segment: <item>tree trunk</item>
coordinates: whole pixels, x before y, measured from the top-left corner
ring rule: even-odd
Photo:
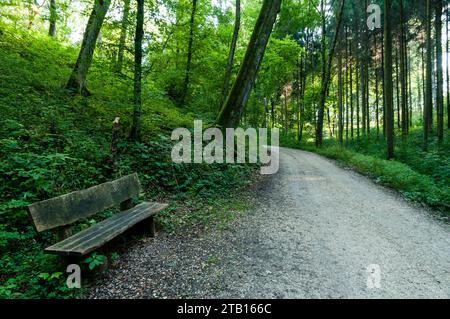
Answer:
[[[142,42],[144,34],[144,0],[137,0],[136,32],[135,37],[135,61],[134,84],[134,105],[133,122],[130,134],[130,139],[133,141],[140,141],[140,130],[142,99],[141,101],[142,71]]]
[[[318,119],[316,133],[316,146],[318,147],[322,145],[323,139],[323,125],[325,106],[326,97],[328,89],[330,78],[332,60],[337,41],[339,34],[342,18],[345,1],[346,0],[342,0],[338,13],[335,33],[333,38],[332,43],[328,57],[328,61],[324,61],[325,59],[321,62],[327,64],[327,66],[323,67],[322,74],[322,82],[320,98],[319,102],[318,115]],[[325,50],[325,30],[324,23],[325,15],[324,4],[324,0],[322,0],[321,4],[322,8],[323,22],[322,28],[323,28],[322,42],[323,46],[322,50]]]
[[[352,141],[354,138],[354,104],[353,85],[353,64],[351,60],[350,62],[350,77],[349,81],[350,87],[350,135]]]
[[[448,8],[447,7],[446,14],[446,63],[447,69],[446,67],[447,97],[447,128],[450,129],[450,75],[450,71],[449,62],[450,64],[449,57],[450,52],[449,39],[449,20],[450,16],[449,13],[450,9]]]
[[[375,104],[376,110],[375,108],[376,123],[377,141],[379,138],[380,129],[379,124],[379,76],[377,59],[375,59],[374,62],[375,82]],[[374,43],[375,53],[377,53],[377,36],[378,35],[374,34]]]
[[[425,110],[426,98],[426,90],[427,92],[426,85],[426,66],[425,49],[426,43],[424,43],[421,49],[421,53],[422,71],[422,84],[423,102],[421,108],[422,119],[425,119],[424,110]],[[426,23],[424,20],[424,24],[426,25]]]
[[[355,67],[356,71],[356,134],[358,140],[360,137],[360,84],[359,86],[360,74],[359,62],[358,60]]]
[[[226,99],[229,91],[229,87],[233,66],[233,62],[240,29],[241,10],[240,5],[241,7],[240,0],[236,0],[235,7],[236,5],[235,21],[234,30],[231,44],[228,58],[227,63],[223,86],[222,92],[222,96],[221,107]]]
[[[369,130],[368,119],[369,118],[368,113],[368,98],[367,100],[368,92],[368,66],[370,57],[369,53],[369,49],[368,32],[367,28],[362,29],[363,35],[362,44],[362,48],[363,54],[362,52],[361,77],[361,86],[362,102],[361,106],[362,116],[362,127],[363,135],[368,135]],[[367,6],[367,1],[364,2],[364,8],[368,7]],[[364,16],[367,20],[367,12]]]
[[[66,86],[67,89],[82,95],[86,96],[90,94],[88,90],[87,91],[86,80],[87,74],[91,64],[97,40],[105,17],[111,2],[111,0],[95,0],[94,7],[87,24],[82,43],[79,55],[72,73]]]
[[[348,30],[349,29],[345,28],[345,65],[346,63],[345,72],[345,125],[346,139],[346,143],[348,143],[349,137],[349,82],[349,55]]]
[[[394,131],[393,108],[393,92],[392,69],[392,45],[391,22],[391,0],[384,0],[384,24],[385,60],[384,68],[386,105],[386,128],[387,150],[387,160],[393,159],[394,155]]]
[[[124,58],[124,54],[126,43],[127,34],[128,28],[128,20],[130,8],[130,0],[123,0],[124,5],[123,9],[123,13],[122,17],[120,35],[118,53],[116,71],[119,73],[123,72],[122,71]]]
[[[185,77],[183,85],[183,89],[181,93],[181,97],[179,103],[181,107],[185,102],[189,86],[191,69],[192,59],[192,53],[194,33],[195,21],[196,12],[197,8],[197,0],[192,0],[192,7],[190,23],[190,30],[188,48],[187,60],[185,73]]]
[[[56,29],[57,15],[56,0],[50,0],[49,9],[50,13],[49,26],[49,36],[54,37],[56,36]]]
[[[423,147],[426,152],[428,145],[428,138],[430,127],[430,110],[433,106],[432,97],[432,59],[431,55],[432,51],[431,27],[432,13],[431,0],[427,0],[426,6],[427,10],[426,26],[426,44],[427,48],[426,57],[426,98],[424,110],[424,143]]]
[[[408,124],[407,107],[407,90],[406,81],[407,77],[405,61],[405,57],[404,34],[404,28],[403,5],[403,0],[399,0],[399,4],[400,8],[399,12],[400,14],[400,24],[399,43],[400,53],[399,51],[400,57],[400,76],[401,98],[401,122],[402,136],[402,140],[405,141],[407,137]]]
[[[383,33],[381,37],[382,39],[381,53],[382,61],[381,70],[382,82],[383,102],[382,114],[383,132],[383,136],[386,137],[386,102],[385,75],[384,67],[385,63],[385,45],[383,39]]]
[[[400,93],[401,95],[400,85],[400,81],[399,60],[399,47],[397,44],[396,49],[396,61],[395,65],[396,81],[396,103],[397,119],[396,121],[398,129],[402,128],[401,127],[401,100]]]
[[[435,20],[436,42],[436,61],[437,83],[437,131],[438,141],[440,144],[443,140],[444,132],[444,113],[443,84],[443,79],[442,56],[442,16],[443,4],[442,0],[436,0],[435,5]]]
[[[246,105],[258,71],[263,58],[268,41],[278,14],[280,10],[282,0],[264,0],[259,16],[257,21],[249,44],[243,61],[240,68],[239,72],[225,103],[224,104],[216,122],[220,126],[226,128],[237,127]]]
[[[338,139],[341,146],[343,145],[343,130],[344,126],[343,121],[343,85],[342,64],[342,49],[341,47],[338,53]]]

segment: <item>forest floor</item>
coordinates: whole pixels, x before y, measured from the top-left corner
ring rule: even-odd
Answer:
[[[112,268],[90,289],[89,297],[94,298],[279,298],[450,298],[450,227],[445,218],[421,206],[407,202],[396,192],[378,185],[368,178],[341,167],[333,161],[309,152],[282,148],[279,173],[263,179],[254,190],[255,208],[242,217],[234,220],[226,229],[217,229],[199,233],[187,230],[177,235],[161,233],[154,239],[144,238],[131,247],[116,266]],[[379,265],[381,288],[368,289],[369,265]]]

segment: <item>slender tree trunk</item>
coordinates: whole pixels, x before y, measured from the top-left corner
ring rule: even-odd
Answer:
[[[128,20],[130,9],[130,0],[123,0],[123,13],[122,17],[120,35],[118,52],[117,61],[116,72],[121,73],[122,71],[124,58],[124,54],[126,43],[127,34],[128,28]]]
[[[362,97],[361,102],[362,127],[362,131],[363,135],[366,135],[366,122],[367,98],[366,100],[367,92],[366,84],[367,76],[367,54],[366,49],[363,49],[362,59],[361,64],[361,84],[360,82],[361,88],[361,93]],[[367,48],[366,44],[364,44],[364,47]],[[365,35],[363,41],[365,42]]]
[[[323,125],[325,106],[326,97],[328,89],[330,78],[332,59],[334,55],[334,52],[339,34],[342,18],[345,0],[341,0],[341,2],[337,17],[336,29],[335,32],[328,57],[328,61],[321,61],[327,63],[326,68],[322,70],[322,82],[320,98],[319,102],[318,115],[318,119],[316,133],[316,146],[318,147],[322,145],[323,139]],[[326,44],[325,43],[324,37],[325,35],[325,28],[323,27],[322,45]],[[325,12],[324,7],[324,0],[322,0],[322,15],[324,16]],[[325,51],[325,46],[321,49]]]
[[[423,102],[421,108],[422,119],[425,119],[424,110],[425,110],[426,98],[426,94],[427,90],[426,85],[426,64],[425,51],[426,43],[424,43],[421,49],[421,53],[422,71],[422,84]],[[426,25],[426,23],[424,20],[424,24]]]
[[[375,76],[375,108],[376,106],[375,112],[376,118],[376,122],[377,140],[379,137],[380,130],[379,123],[379,76],[377,59],[374,59],[374,64],[375,64],[374,68]],[[375,53],[377,57],[377,36],[378,35],[374,34],[374,43]]]
[[[261,63],[263,58],[268,41],[281,6],[281,0],[264,0],[260,13],[258,18],[249,44],[243,61],[240,68],[239,72],[225,103],[224,104],[216,122],[220,126],[224,128],[235,127],[238,125],[248,100]]]
[[[142,42],[144,34],[144,0],[137,0],[136,32],[135,39],[135,61],[134,84],[134,105],[133,122],[130,134],[130,139],[133,141],[140,141],[141,114],[142,102],[141,98],[142,74]]]
[[[405,141],[407,137],[408,124],[407,107],[407,90],[406,81],[407,77],[405,59],[404,33],[404,28],[403,5],[403,0],[399,0],[399,4],[400,8],[399,12],[400,14],[400,27],[399,40],[398,38],[400,51],[399,53],[400,55],[400,75],[401,97],[401,122],[402,136],[402,140]]]
[[[285,133],[284,131],[285,136],[288,136],[289,127],[288,118],[288,95],[287,88],[285,88],[284,93],[284,129]]]
[[[343,118],[343,85],[342,64],[342,49],[341,47],[338,53],[338,139],[341,146],[343,145],[343,131],[344,127]]]
[[[241,7],[240,0],[236,0],[235,7],[236,5],[235,21],[234,30],[228,58],[227,63],[223,86],[222,93],[222,97],[221,106],[226,99],[228,94],[229,90],[230,81],[233,67],[233,62],[240,29]]]
[[[194,34],[195,23],[195,19],[197,7],[197,0],[192,0],[192,7],[190,23],[190,30],[188,48],[187,60],[185,74],[185,78],[183,84],[183,88],[181,93],[181,97],[179,101],[179,105],[182,106],[185,102],[189,87],[191,71],[192,59],[192,54]]]
[[[426,44],[427,48],[426,57],[426,98],[424,112],[424,143],[423,147],[426,152],[428,145],[428,138],[430,127],[430,110],[433,106],[432,97],[432,59],[431,54],[432,48],[431,29],[432,11],[431,0],[426,0],[427,15],[426,22]]]
[[[359,83],[360,79],[360,74],[359,59],[355,67],[356,71],[356,134],[358,140],[360,137],[360,87]]]
[[[442,0],[436,0],[435,5],[435,19],[436,41],[436,61],[437,83],[437,131],[438,141],[440,144],[443,140],[444,132],[444,113],[443,84],[443,78],[442,55],[442,16],[443,4]]]
[[[49,26],[49,36],[54,37],[56,36],[56,29],[57,15],[56,0],[50,0],[49,9],[50,13]]]
[[[351,61],[350,64],[350,80],[349,78],[350,86],[350,135],[352,141],[354,138],[354,104],[353,85],[353,61]]]
[[[386,137],[386,102],[385,75],[384,67],[385,63],[385,46],[383,36],[385,35],[381,34],[382,42],[381,49],[382,61],[381,71],[382,75],[382,82],[383,100],[382,117],[383,129],[383,136]]]
[[[366,84],[365,86],[366,90],[366,103],[365,101],[366,107],[366,128],[368,139],[370,139],[370,125],[371,121],[370,114],[370,88],[369,67],[371,63],[370,46],[370,40],[368,34],[366,37],[367,53],[366,66],[365,70],[366,74],[365,76]],[[367,2],[366,0],[366,4],[367,6]]]
[[[396,61],[395,65],[396,79],[396,101],[397,121],[397,126],[400,130],[401,126],[401,102],[400,93],[401,95],[400,84],[401,80],[400,79],[399,54],[399,46],[396,46]]]
[[[447,128],[450,129],[450,69],[449,62],[450,64],[449,57],[450,52],[449,37],[449,20],[450,16],[449,12],[450,10],[447,6],[446,15],[446,67],[447,65],[446,71],[447,101]]]
[[[412,59],[410,56],[407,64],[408,82],[409,91],[408,89],[409,94],[409,98],[408,117],[408,133],[409,135],[409,130],[412,125],[413,105],[413,103],[412,78],[411,63]]]
[[[111,2],[111,0],[95,0],[94,7],[87,24],[82,43],[79,55],[72,73],[66,86],[67,89],[86,96],[90,94],[86,85],[86,77],[92,61],[93,55],[100,30]]]
[[[345,70],[345,119],[346,143],[348,143],[349,137],[349,82],[348,84],[349,78],[349,57],[348,30],[346,27],[345,32],[345,55],[346,53],[345,60],[346,65]]]
[[[393,159],[394,155],[394,131],[393,108],[393,98],[392,63],[392,45],[391,22],[391,0],[384,0],[384,31],[385,53],[384,75],[385,79],[386,113],[386,128],[387,150],[387,160]]]
[[[272,128],[276,127],[275,126],[275,102],[273,98],[271,98],[271,120]]]
[[[370,138],[370,123],[369,100],[369,96],[370,92],[369,87],[369,66],[371,58],[370,51],[370,43],[368,29],[364,27],[363,37],[364,43],[363,52],[363,83],[362,81],[363,87],[363,103],[362,107],[363,113],[362,111],[363,119],[363,133],[367,135],[368,138]],[[367,0],[364,0],[364,8],[367,8],[368,4]],[[365,14],[364,15],[364,20],[367,21],[367,13],[364,9]]]

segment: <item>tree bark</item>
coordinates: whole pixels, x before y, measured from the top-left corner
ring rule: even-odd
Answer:
[[[185,77],[183,85],[183,89],[181,93],[181,97],[179,103],[181,107],[185,102],[187,94],[189,87],[191,71],[192,61],[192,54],[194,34],[195,23],[195,19],[197,7],[197,0],[192,0],[192,7],[190,23],[190,30],[188,48],[187,60],[185,73]]]
[[[391,0],[384,0],[384,27],[385,59],[384,70],[385,84],[386,116],[386,128],[387,150],[387,160],[393,159],[394,155],[394,131],[393,108],[393,92],[392,69],[392,45],[391,22]]]
[[[49,36],[54,37],[56,36],[56,29],[57,15],[56,0],[50,0],[49,7],[50,14],[49,25]]]
[[[124,54],[126,43],[127,34],[128,28],[128,22],[130,7],[130,0],[123,0],[124,5],[123,8],[123,13],[122,17],[120,35],[118,53],[117,58],[117,62],[116,71],[119,73],[123,72],[122,71],[124,58]]]
[[[446,67],[447,97],[447,128],[450,129],[450,71],[449,73],[450,69],[449,62],[450,64],[449,57],[450,52],[449,37],[449,20],[450,16],[449,12],[450,10],[447,6],[446,15],[446,63],[447,69]]]
[[[348,30],[349,29],[345,28],[345,79],[345,125],[346,139],[346,143],[348,142],[349,138],[349,82],[349,51],[348,34]]]
[[[249,44],[243,61],[236,79],[228,96],[216,121],[219,126],[226,128],[237,127],[246,105],[258,71],[263,58],[268,41],[278,14],[280,10],[282,0],[264,0],[259,16],[257,21]]]
[[[442,18],[443,4],[442,0],[436,0],[435,5],[435,21],[436,43],[436,61],[437,83],[437,92],[436,90],[437,98],[437,131],[438,141],[440,144],[443,140],[444,132],[444,110],[443,87],[443,82],[442,51]]]
[[[374,60],[375,86],[375,104],[376,110],[375,108],[376,123],[377,141],[379,138],[380,129],[379,122],[379,73],[377,59]],[[374,34],[374,43],[375,53],[377,53],[377,36],[378,35]]]
[[[383,33],[382,35],[382,40],[381,51],[382,61],[381,70],[382,74],[381,75],[382,79],[382,83],[383,101],[382,114],[383,136],[386,137],[386,102],[385,75],[384,67],[385,63],[385,46],[383,37]]]
[[[402,138],[404,142],[407,137],[408,126],[407,103],[407,86],[406,81],[407,77],[405,59],[404,33],[404,27],[403,4],[403,0],[399,0],[399,4],[400,8],[399,12],[400,16],[400,28],[399,39],[400,69],[400,78],[401,100],[401,120]]]
[[[66,87],[69,90],[85,96],[90,94],[86,85],[86,77],[91,64],[97,40],[105,17],[110,5],[111,0],[95,0],[94,7],[87,24],[78,58],[75,65]]]
[[[353,85],[353,61],[350,61],[350,77],[349,81],[350,87],[350,135],[352,141],[354,138],[354,104]]]
[[[328,57],[328,61],[321,61],[327,64],[326,68],[322,70],[322,82],[321,91],[318,110],[318,116],[316,134],[316,146],[318,147],[322,145],[323,141],[323,125],[325,106],[326,97],[328,89],[330,78],[332,60],[334,53],[340,29],[345,1],[346,0],[342,0],[338,13],[335,33],[333,38],[332,43]],[[325,29],[322,25],[323,29],[323,33],[322,40],[323,46],[325,41],[324,38]],[[324,6],[324,0],[322,0],[321,4],[323,8]],[[324,46],[321,50],[325,50]],[[322,14],[324,15],[324,8]]]
[[[141,136],[140,133],[140,129],[142,101],[141,97],[142,75],[142,42],[144,34],[144,30],[143,26],[144,22],[144,0],[137,0],[136,32],[135,39],[135,61],[134,84],[134,105],[133,122],[130,134],[130,139],[133,141],[140,141]]]
[[[235,22],[232,40],[229,53],[224,80],[222,93],[221,107],[226,99],[229,92],[229,88],[231,77],[233,66],[233,62],[240,29],[241,9],[241,5],[240,0],[236,0],[235,6],[236,6],[235,18]]]
[[[424,140],[423,147],[426,152],[428,145],[428,141],[430,126],[430,110],[433,106],[432,97],[432,59],[431,55],[432,51],[431,27],[432,13],[431,0],[427,0],[426,5],[427,14],[426,23],[426,44],[427,48],[426,57],[426,97],[424,111],[424,126],[423,124],[424,132]]]
[[[343,145],[343,130],[344,126],[343,119],[343,85],[342,64],[342,49],[341,47],[338,53],[338,85],[338,139],[341,146]]]

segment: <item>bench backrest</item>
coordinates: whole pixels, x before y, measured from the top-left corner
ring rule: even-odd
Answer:
[[[28,210],[37,231],[40,232],[62,226],[68,225],[126,201],[138,195],[141,191],[138,175],[136,173],[116,180],[92,187],[88,189],[74,192],[64,195],[29,205]]]

